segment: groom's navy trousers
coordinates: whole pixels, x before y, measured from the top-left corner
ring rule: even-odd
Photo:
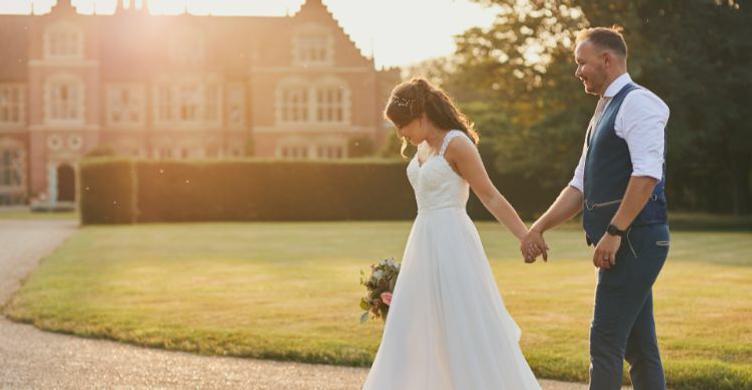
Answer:
[[[663,390],[666,386],[657,341],[653,313],[652,287],[666,259],[669,248],[669,229],[664,223],[631,228],[617,253],[615,266],[607,270],[601,268],[598,272],[598,282],[596,290],[594,315],[590,333],[591,377],[590,389],[599,390],[621,389],[622,381],[623,360],[626,359],[630,365],[630,376],[636,390]]]
[[[630,374],[635,390],[665,390],[665,381],[657,342],[653,313],[652,287],[666,259],[669,248],[664,166],[662,180],[658,181],[652,194],[644,207],[629,227],[616,256],[616,263],[611,269],[599,269],[593,320],[590,333],[591,379],[590,388],[594,390],[616,390],[621,388],[624,358],[630,363]],[[589,131],[584,171],[583,188],[584,202],[583,225],[590,245],[597,245],[622,201],[633,171],[630,152],[625,140],[614,134],[615,119],[625,96],[640,87],[628,83],[612,99],[605,109],[601,118]]]

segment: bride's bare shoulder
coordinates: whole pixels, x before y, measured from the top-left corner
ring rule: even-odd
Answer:
[[[449,160],[455,157],[460,158],[478,155],[478,151],[476,146],[470,138],[464,134],[459,134],[452,137],[447,143],[444,153],[445,157]]]

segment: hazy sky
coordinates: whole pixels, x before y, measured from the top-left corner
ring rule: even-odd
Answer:
[[[369,55],[374,51],[377,66],[407,65],[429,58],[451,53],[454,47],[453,36],[473,26],[489,26],[495,13],[468,0],[322,0],[364,54]],[[304,0],[150,0],[150,8],[154,14],[172,14],[181,12],[187,2],[189,12],[197,14],[234,15],[283,15],[297,12]],[[115,0],[71,0],[81,13],[92,13],[95,2],[98,13],[113,13],[116,4]],[[30,13],[32,0],[0,0],[0,13]],[[33,0],[36,13],[47,13],[56,0]],[[141,0],[132,0],[139,5]]]

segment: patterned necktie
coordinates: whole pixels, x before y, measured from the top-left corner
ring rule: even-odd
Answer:
[[[588,144],[591,142],[595,128],[601,118],[607,104],[611,98],[603,96],[598,100],[595,111],[591,119],[588,129]]]

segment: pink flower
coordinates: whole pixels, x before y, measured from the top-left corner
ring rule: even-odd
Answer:
[[[388,292],[382,292],[380,296],[381,300],[388,306],[391,304],[392,298],[392,293]]]

